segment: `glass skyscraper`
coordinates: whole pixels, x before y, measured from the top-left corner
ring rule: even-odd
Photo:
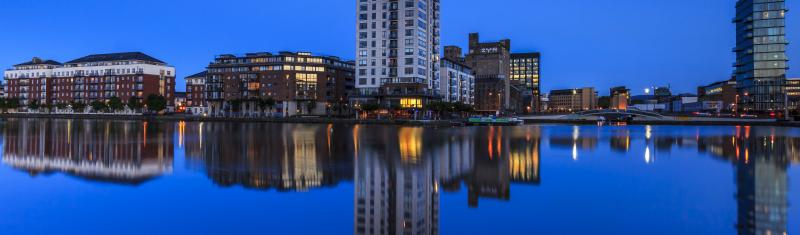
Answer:
[[[734,50],[737,56],[735,75],[738,86],[738,106],[739,111],[759,112],[782,111],[786,106],[786,82],[787,58],[785,52],[788,43],[785,38],[785,17],[786,9],[784,0],[738,0],[736,4],[736,16],[735,20],[737,31],[737,44]]]

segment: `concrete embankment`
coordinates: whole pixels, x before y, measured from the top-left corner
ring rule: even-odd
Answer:
[[[168,115],[162,116],[140,115],[116,115],[94,114],[40,114],[14,113],[12,114],[0,114],[0,118],[6,119],[9,118],[30,118],[53,119],[79,119],[102,120],[123,120],[146,121],[176,121],[199,122],[241,122],[264,123],[299,123],[322,124],[357,124],[380,125],[426,126],[433,127],[446,127],[453,126],[454,122],[443,120],[365,120],[350,119],[313,117],[293,118],[262,118],[228,117],[207,117],[187,115]]]
[[[54,119],[79,119],[102,120],[125,120],[148,121],[176,121],[199,122],[240,122],[263,123],[300,123],[323,124],[353,124],[386,125],[420,126],[433,127],[448,127],[462,124],[458,121],[438,120],[425,121],[421,120],[365,120],[334,118],[252,118],[226,117],[207,117],[187,115],[171,115],[161,116],[139,115],[117,115],[95,114],[44,114],[10,113],[8,114],[0,114],[0,118],[31,118]],[[800,122],[780,122],[775,120],[761,119],[709,118],[691,119],[641,120],[628,121],[628,125],[675,125],[698,126],[767,126],[800,127]],[[597,120],[576,120],[551,117],[537,117],[535,118],[523,118],[525,124],[557,124],[580,125],[597,125]]]

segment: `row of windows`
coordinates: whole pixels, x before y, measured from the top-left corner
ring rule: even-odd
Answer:
[[[310,57],[291,57],[287,56],[285,57],[269,57],[247,58],[220,58],[215,61],[216,64],[241,64],[264,63],[288,62],[297,63],[305,63],[328,64],[331,62],[322,58]]]
[[[779,11],[765,11],[754,15],[754,19],[758,20],[765,19],[781,19],[785,18],[785,11],[781,10]]]
[[[753,27],[755,28],[759,28],[778,27],[784,27],[785,25],[785,20],[783,19],[770,19],[768,20],[757,20],[753,22]]]
[[[238,72],[263,71],[300,71],[323,72],[327,71],[325,67],[309,66],[303,66],[281,65],[275,65],[271,66],[265,66],[243,67],[235,67],[217,68],[213,68],[209,69],[210,72],[215,73]]]
[[[144,73],[144,68],[129,68],[127,69],[118,69],[96,70],[87,70],[65,71],[61,71],[48,73],[44,72],[17,73],[9,73],[9,78],[22,78],[45,77],[50,77],[51,75],[55,77],[62,77],[85,76],[108,76],[112,75],[135,74]],[[161,70],[161,75],[165,74],[168,76],[172,76],[171,71],[167,70]]]
[[[763,44],[782,43],[786,43],[785,36],[765,36],[763,37],[755,37],[753,38],[753,42],[756,44]]]
[[[772,11],[781,10],[785,9],[785,5],[783,1],[779,2],[761,3],[756,3],[759,1],[755,1],[757,2],[753,5],[753,9],[755,12],[766,11]]]

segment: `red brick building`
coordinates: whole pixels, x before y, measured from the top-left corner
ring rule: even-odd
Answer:
[[[186,98],[187,102],[186,107],[186,112],[192,114],[199,115],[207,113],[206,96],[205,91],[207,70],[199,73],[191,75],[185,78],[186,82]]]
[[[205,99],[208,113],[212,115],[239,113],[255,115],[261,113],[255,100],[272,98],[277,102],[273,110],[279,116],[307,115],[321,115],[337,113],[343,113],[348,103],[348,98],[354,87],[354,63],[349,61],[342,61],[338,57],[326,56],[316,56],[309,53],[300,52],[296,53],[288,52],[282,52],[275,54],[265,53],[249,53],[243,56],[229,55],[218,55],[213,62],[209,64],[205,82],[206,86],[206,94]]]
[[[152,94],[161,95],[167,98],[169,107],[174,105],[175,80],[175,69],[164,62],[140,52],[101,54],[87,56],[64,63],[34,58],[29,62],[19,64],[4,72],[4,77],[7,84],[6,88],[7,98],[18,98],[22,105],[27,105],[35,101],[41,104],[55,105],[76,102],[88,104],[94,101],[107,101],[113,97],[118,97],[125,103],[132,97],[143,99]]]

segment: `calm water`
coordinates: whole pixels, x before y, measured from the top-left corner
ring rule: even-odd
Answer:
[[[624,127],[566,126],[477,127],[445,129],[379,126],[310,125],[41,120],[10,120],[0,123],[2,142],[2,165],[0,169],[0,234],[362,234],[660,234],[800,234],[800,169],[800,129],[772,128],[632,126]]]

